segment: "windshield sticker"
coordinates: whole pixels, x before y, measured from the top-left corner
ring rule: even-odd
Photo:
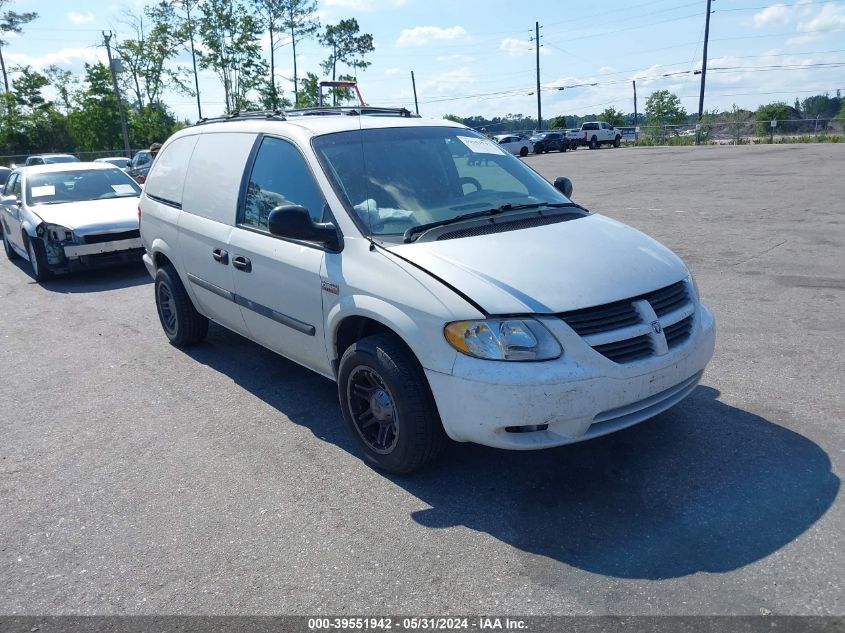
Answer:
[[[31,194],[33,198],[38,197],[55,196],[55,185],[45,185],[43,186],[33,186],[31,190]]]
[[[471,137],[459,136],[456,137],[474,153],[493,154],[504,155],[504,151],[495,144],[488,140]]]
[[[120,194],[134,194],[136,193],[132,185],[128,184],[118,184],[116,185],[111,185],[111,187],[115,193]]]

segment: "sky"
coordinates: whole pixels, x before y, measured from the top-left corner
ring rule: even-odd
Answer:
[[[372,33],[376,49],[367,59],[373,65],[358,74],[359,87],[367,104],[414,107],[411,72],[415,73],[420,115],[438,118],[445,114],[495,116],[537,114],[534,26],[540,22],[540,80],[543,117],[592,114],[612,106],[626,113],[634,111],[632,80],[637,81],[638,109],[642,113],[649,93],[665,88],[680,96],[687,112],[697,112],[701,65],[707,0],[592,0],[486,0],[319,0],[318,16],[324,26],[354,16],[364,33]],[[845,92],[845,1],[787,0],[781,4],[758,0],[712,0],[705,109],[725,110],[734,104],[747,110],[774,101],[792,102],[815,94]],[[143,0],[13,0],[10,9],[40,13],[20,37],[10,37],[3,51],[7,66],[26,63],[40,69],[52,63],[81,74],[85,63],[105,59],[101,30],[114,31],[116,40],[133,35],[126,23],[127,16],[149,4]],[[223,90],[217,77],[209,70],[200,72],[200,92],[205,117],[223,112]],[[314,40],[297,45],[299,76],[308,71],[321,75],[319,65],[328,54]],[[277,77],[286,94],[292,94],[292,48],[286,44],[277,51]],[[168,92],[164,100],[179,118],[197,119],[195,98]],[[173,63],[191,64],[185,54]]]

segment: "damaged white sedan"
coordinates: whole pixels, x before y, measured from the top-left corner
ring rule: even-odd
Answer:
[[[119,168],[103,163],[74,163],[17,168],[8,178],[0,203],[0,225],[5,253],[12,260],[22,257],[30,262],[34,278],[40,282],[53,275],[83,268],[100,268],[140,261],[144,250],[140,240],[138,218],[138,202],[141,188]]]

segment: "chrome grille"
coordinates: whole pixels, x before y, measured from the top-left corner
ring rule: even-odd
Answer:
[[[594,349],[611,360],[618,363],[624,363],[648,357],[652,355],[653,351],[652,343],[648,335],[642,335],[636,337],[606,344],[594,346]]]
[[[692,331],[693,316],[691,315],[676,323],[668,326],[664,328],[664,332],[669,350],[681,344],[688,339]]]
[[[690,337],[694,321],[694,306],[686,281],[682,280],[663,288],[628,299],[589,308],[567,312],[557,315],[564,321],[596,351],[615,363],[627,363],[661,354],[680,345]]]

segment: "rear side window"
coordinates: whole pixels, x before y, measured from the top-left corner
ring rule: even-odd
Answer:
[[[297,205],[306,208],[315,221],[321,221],[325,204],[324,198],[299,150],[289,142],[274,137],[265,137],[257,155],[247,188],[242,224],[267,231],[269,213],[278,206]]]
[[[197,140],[198,136],[185,136],[177,139],[166,145],[159,154],[145,186],[146,193],[153,197],[169,203],[178,205],[182,203],[183,190],[187,168]]]
[[[244,173],[244,166],[248,164],[248,160],[256,139],[256,133],[222,132],[198,134],[196,144],[190,159],[182,197],[182,210],[212,220],[234,226],[238,208],[238,199]],[[152,170],[153,174],[158,174],[160,158],[155,161]]]
[[[5,194],[10,196],[14,195],[19,201],[21,197],[20,174],[16,173],[13,173],[10,178],[6,185],[5,190]]]

